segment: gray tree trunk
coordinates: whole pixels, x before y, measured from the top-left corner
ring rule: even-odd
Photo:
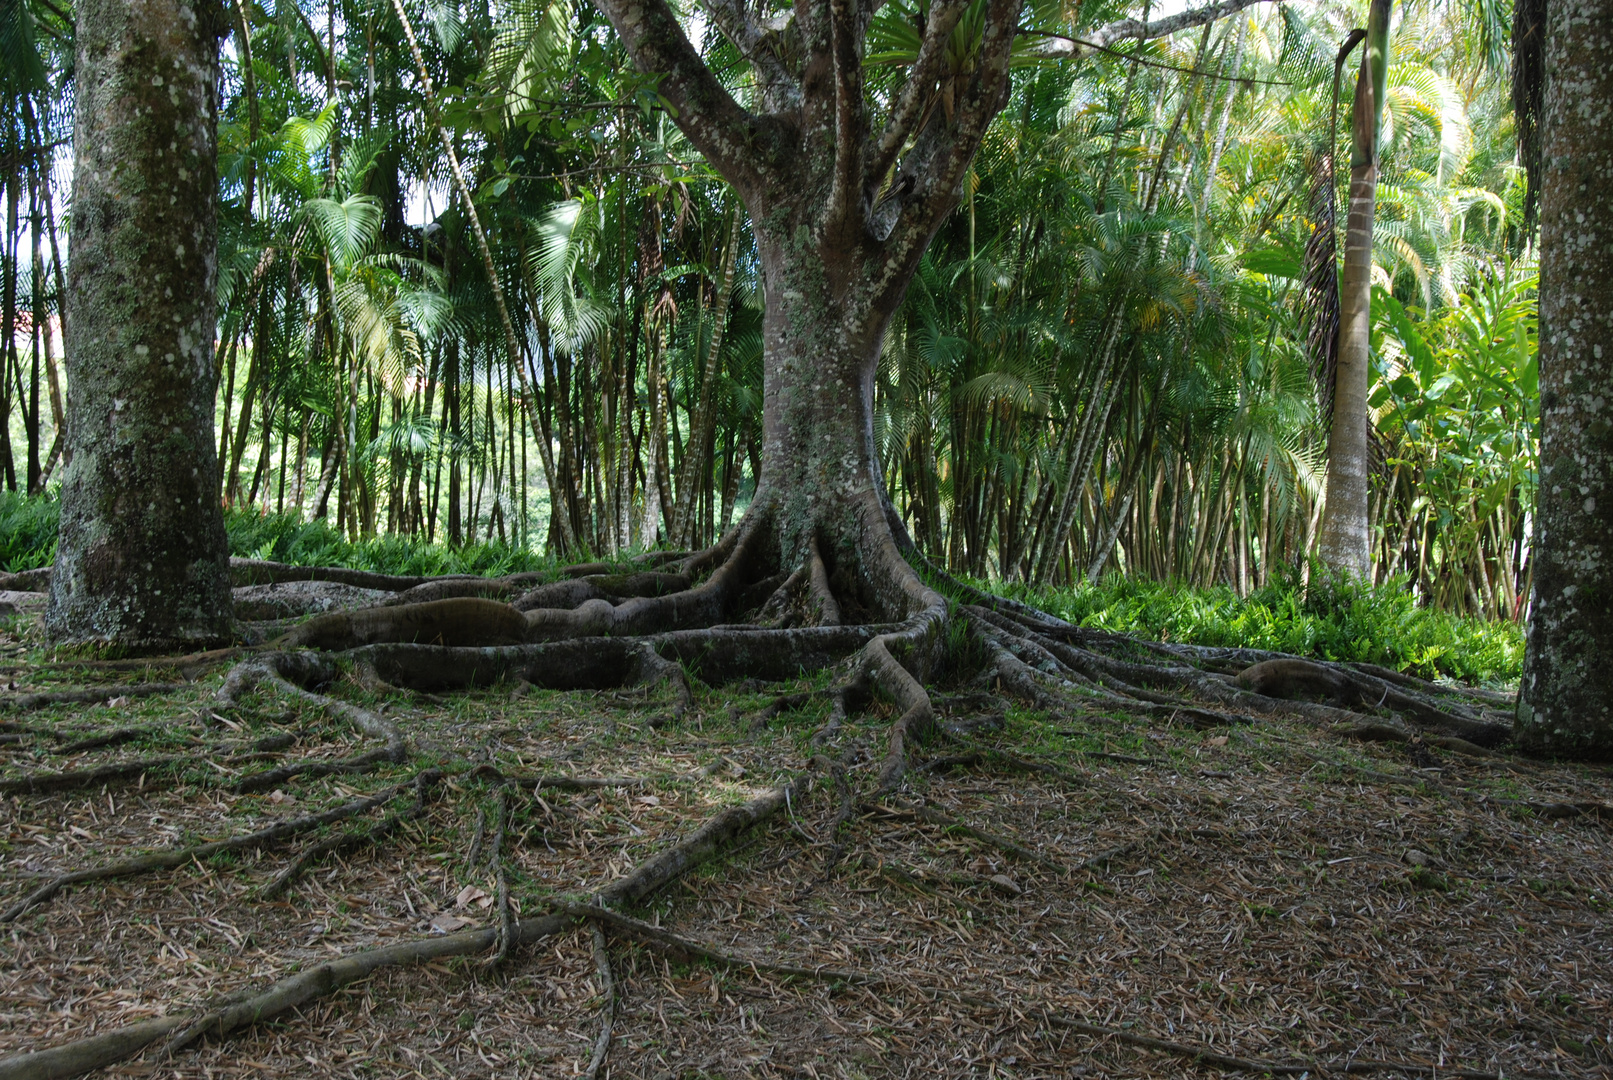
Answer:
[[[136,652],[219,642],[229,633],[230,603],[227,544],[218,499],[218,465],[213,432],[217,177],[216,126],[219,38],[226,28],[223,6],[208,0],[82,0],[77,11],[75,174],[66,347],[70,462],[64,474],[60,539],[45,623],[55,642],[109,644]]]
[[[1340,345],[1337,359],[1325,489],[1325,505],[1318,551],[1322,564],[1366,581],[1369,571],[1369,451],[1368,422],[1370,303],[1372,240],[1377,167],[1370,163],[1352,167],[1346,247],[1341,289]]]
[[[1385,94],[1390,10],[1389,0],[1373,0],[1352,111],[1352,152],[1345,254],[1340,293],[1340,325],[1329,437],[1324,511],[1318,548],[1319,560],[1334,571],[1370,582],[1369,460],[1369,424],[1371,285],[1376,186],[1378,174],[1378,127]]]
[[[1546,41],[1540,229],[1540,479],[1534,543],[1534,596],[1516,729],[1519,743],[1530,750],[1580,758],[1613,759],[1613,200],[1606,199],[1604,186],[1613,174],[1613,0],[1553,0],[1549,7]]]

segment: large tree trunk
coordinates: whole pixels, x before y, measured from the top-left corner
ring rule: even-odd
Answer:
[[[1613,759],[1613,474],[1613,425],[1609,416],[1613,363],[1613,243],[1613,206],[1602,189],[1613,170],[1613,54],[1609,48],[1613,0],[1554,0],[1548,9],[1540,244],[1540,475],[1534,555],[1534,596],[1517,723],[1518,742],[1534,751],[1589,758]]]
[[[75,187],[66,339],[70,462],[64,476],[59,546],[46,617],[48,633],[57,642],[114,643],[121,648],[151,650],[219,641],[229,632],[230,602],[227,545],[217,496],[218,470],[213,431],[216,240],[216,122],[219,38],[224,29],[223,8],[200,0],[87,0],[78,7]]]
[[[1341,316],[1328,448],[1325,507],[1318,550],[1319,559],[1332,570],[1367,581],[1370,569],[1368,394],[1370,381],[1370,311],[1374,213],[1378,163],[1378,126],[1387,81],[1389,0],[1373,0],[1352,113],[1352,156],[1345,256],[1340,294]]]
[[[883,488],[873,426],[874,385],[888,312],[839,299],[823,267],[855,261],[830,250],[805,249],[762,226],[757,229],[765,292],[762,471],[750,514],[771,517],[780,566],[791,567],[808,558],[815,541],[838,587],[853,593],[869,591],[853,598],[877,618],[898,619],[912,615],[921,593],[908,590],[918,583],[899,553]]]

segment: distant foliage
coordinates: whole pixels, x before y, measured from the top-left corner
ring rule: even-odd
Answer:
[[[1318,571],[1307,588],[1291,578],[1269,584],[1240,599],[1229,587],[1200,588],[1111,575],[1096,585],[1028,592],[1025,598],[1070,622],[1157,640],[1281,651],[1328,660],[1370,662],[1426,678],[1453,678],[1475,683],[1514,682],[1520,677],[1524,644],[1522,628],[1514,623],[1464,618],[1419,606],[1402,578],[1377,586],[1335,582]]]
[[[527,547],[606,554],[713,543],[750,505],[763,458],[763,286],[747,210],[705,164],[592,5],[529,0],[423,5],[419,40],[450,142],[457,144],[527,363],[512,367],[481,254],[436,138],[413,57],[393,6],[283,0],[230,6],[246,28],[225,51],[219,115],[219,494],[243,555],[272,541],[278,559],[439,568],[515,566]],[[1305,347],[1331,282],[1348,170],[1319,168],[1333,109],[1334,56],[1363,5],[1255,4],[1203,28],[1059,62],[1032,62],[1046,40],[1161,7],[1160,3],[1028,4],[1012,93],[886,333],[873,419],[886,494],[924,557],[958,575],[1063,588],[1117,568],[1134,577],[1260,592],[1316,551],[1328,428]],[[1399,4],[1386,87],[1373,253],[1370,525],[1374,581],[1403,578],[1421,606],[1499,620],[1521,618],[1530,591],[1538,410],[1535,276],[1507,69],[1510,3]],[[49,348],[35,365],[28,329],[60,317],[65,243],[45,244],[34,274],[29,221],[64,241],[71,171],[49,167],[72,139],[73,21],[59,0],[0,1],[0,134],[0,189],[18,208],[0,232],[0,295],[13,296],[18,346],[0,364],[0,486],[39,492],[61,482]],[[929,0],[894,0],[868,26],[869,94],[894,94],[913,57]],[[49,559],[50,529],[28,511],[0,537],[0,556],[15,566]],[[750,102],[755,76],[720,32],[700,41],[723,85]],[[983,6],[971,4],[947,61],[965,76]],[[876,232],[905,212],[896,185],[875,195]],[[282,511],[331,523],[328,530],[250,514]]]

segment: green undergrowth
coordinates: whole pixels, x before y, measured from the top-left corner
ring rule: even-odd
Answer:
[[[248,510],[225,510],[225,520],[231,555],[308,566],[339,566],[367,571],[420,576],[463,573],[491,576],[553,567],[553,559],[508,543],[481,542],[454,547],[399,535],[351,541],[326,521],[301,522],[289,514],[262,514]],[[0,492],[0,572],[14,572],[46,566],[54,560],[60,505],[54,496],[30,497],[11,492]]]
[[[1472,683],[1511,683],[1520,677],[1525,636],[1521,624],[1464,618],[1419,606],[1403,579],[1375,586],[1331,580],[1318,573],[1306,587],[1293,580],[1274,582],[1242,598],[1227,586],[1205,589],[1112,575],[1096,585],[1034,590],[1018,586],[1003,591],[1076,624],[1156,640],[1279,651],[1333,661],[1370,662],[1426,678],[1453,678]]]
[[[1421,607],[1402,579],[1374,587],[1332,581],[1318,572],[1307,587],[1292,579],[1273,582],[1242,599],[1227,587],[1204,589],[1112,575],[1096,586],[1038,589],[982,582],[1077,624],[1159,640],[1280,651],[1330,660],[1371,662],[1427,678],[1452,678],[1475,683],[1514,683],[1520,676],[1523,654],[1523,628],[1517,624],[1463,618]],[[225,512],[232,555],[303,565],[337,566],[403,575],[474,574],[489,576],[554,567],[552,558],[508,544],[486,542],[454,547],[396,535],[352,542],[324,521],[300,522],[290,515]],[[30,498],[0,491],[0,570],[12,572],[47,565],[53,559],[59,503],[53,498]]]
[[[555,561],[533,551],[498,541],[473,543],[455,547],[396,534],[351,542],[325,521],[300,522],[290,514],[259,514],[248,511],[227,511],[225,517],[232,555],[309,566],[338,566],[383,573],[420,576],[463,573],[490,576],[552,568]]]
[[[48,565],[54,560],[59,514],[59,502],[53,497],[28,497],[15,492],[0,491],[0,572],[16,572]]]

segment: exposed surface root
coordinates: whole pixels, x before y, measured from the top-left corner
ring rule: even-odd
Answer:
[[[886,757],[879,776],[878,791],[893,791],[899,784],[907,766],[909,744],[929,737],[936,713],[920,677],[928,675],[937,643],[947,624],[944,601],[936,596],[936,602],[898,631],[877,636],[861,652],[859,672],[869,685],[883,691],[901,711],[890,732]],[[918,676],[895,658],[898,650],[918,671]]]
[[[1049,763],[1030,760],[996,749],[985,748],[928,760],[922,767],[924,771],[935,771],[962,767],[997,766],[1021,772],[1052,777],[1071,787],[1087,787],[1086,778]],[[1147,760],[1133,758],[1132,762]],[[1117,755],[1103,755],[1113,757]]]
[[[470,577],[439,579],[425,582],[395,594],[385,601],[385,606],[405,605],[461,598],[478,598],[494,600],[507,600],[513,596],[520,585],[511,578],[489,578]]]
[[[0,1059],[0,1080],[57,1080],[80,1075],[130,1058],[157,1041],[184,1027],[190,1018],[183,1015],[171,1015],[143,1021],[56,1047]]]
[[[797,594],[807,581],[808,567],[804,565],[789,573],[778,573],[750,587],[741,602],[744,608],[758,607],[757,620],[758,624],[772,628],[784,628],[799,622],[798,613],[794,610]]]
[[[227,707],[256,689],[324,710],[374,742],[347,760],[300,760],[235,780],[235,791],[265,791],[290,779],[354,774],[423,755],[483,799],[466,858],[456,844],[471,831],[451,802],[427,803],[443,772],[432,770],[343,804],[242,835],[31,880],[2,919],[13,920],[68,886],[181,867],[225,852],[263,847],[380,809],[382,820],[315,840],[255,895],[277,896],[319,859],[366,847],[359,871],[390,865],[400,835],[451,844],[426,874],[389,877],[396,899],[347,940],[356,951],[327,960],[306,941],[284,959],[304,966],[269,987],[221,999],[216,985],[168,1004],[171,1014],[0,1062],[0,1077],[64,1075],[121,1060],[165,1038],[171,1052],[288,1014],[387,969],[478,953],[500,973],[461,982],[512,984],[561,949],[519,950],[588,921],[601,1004],[562,1023],[591,1033],[566,1071],[593,1075],[631,1055],[634,1004],[666,950],[727,969],[808,980],[886,986],[897,1017],[903,995],[996,1008],[971,990],[917,987],[871,959],[955,936],[965,957],[1003,924],[1040,942],[1012,977],[1048,986],[1039,968],[1096,949],[1089,900],[1168,883],[1190,848],[1237,848],[1254,834],[1231,826],[1260,762],[1233,751],[1296,717],[1317,733],[1390,740],[1415,771],[1372,770],[1347,759],[1386,748],[1331,746],[1347,784],[1325,770],[1305,783],[1341,789],[1392,783],[1394,799],[1450,798],[1478,816],[1538,820],[1602,838],[1609,805],[1555,789],[1467,803],[1431,750],[1483,755],[1507,736],[1489,698],[1360,665],[1322,664],[1247,650],[1207,650],[1086,630],[952,582],[954,606],[915,573],[889,537],[808,529],[785,539],[764,509],[705,552],[644,560],[627,569],[598,563],[500,579],[313,576],[316,571],[247,564],[238,573],[387,590],[381,607],[325,614],[291,629],[274,649],[183,657],[181,670],[238,657],[217,697]],[[1016,1000],[1016,1024],[1041,1013],[1047,1025],[1239,1070],[1387,1071],[1317,1063],[1333,1049],[1303,1044],[1304,1064],[1246,1058],[1061,1018],[1088,1006]],[[445,753],[443,736],[466,712],[443,701],[410,728],[412,750],[393,720],[327,693],[343,677],[374,693],[493,689],[469,700],[498,718]],[[1320,840],[1277,853],[1295,898],[1237,899],[1217,942],[1305,917],[1307,882],[1342,873]],[[166,757],[0,781],[0,794],[90,787],[197,760]],[[804,937],[833,963],[792,965],[716,945],[741,918],[768,923],[775,942]],[[677,934],[622,912],[681,880],[717,923]],[[1360,890],[1448,889],[1449,875],[1391,856],[1386,876]],[[578,761],[576,736],[548,730],[562,712],[602,723],[613,758]],[[652,730],[709,705],[696,681],[733,687],[735,724],[705,711],[699,734]],[[719,916],[714,881],[687,882],[692,868],[730,854],[762,895],[734,885]],[[608,694],[560,707],[543,691],[627,688],[646,704],[624,723]],[[924,894],[903,896],[902,929],[855,920],[892,883]],[[1193,831],[1163,820],[1136,788],[1148,784],[1213,827]],[[304,878],[307,897],[339,900],[347,865]],[[789,711],[819,723],[809,740],[795,736],[761,729]],[[694,802],[704,823],[669,845],[671,815]],[[78,753],[143,737],[131,727],[77,739]],[[1123,920],[1104,950],[1149,958]],[[605,935],[625,934],[653,948],[620,950],[614,970]],[[448,932],[369,948],[392,918],[394,933]],[[808,762],[833,796],[806,806]],[[744,732],[709,764],[712,732]],[[277,932],[296,925],[292,904],[275,907]],[[923,760],[922,743],[950,739],[946,754]],[[661,755],[645,770],[628,763],[645,746]],[[1007,1060],[983,1041],[968,1060]],[[1193,892],[1195,904],[1218,905],[1209,883]],[[65,701],[95,701],[130,689],[112,687]],[[654,977],[681,994],[684,980],[663,969]],[[65,900],[38,923],[79,913]],[[762,835],[755,827],[777,815],[789,825]],[[412,791],[413,806],[385,814],[387,805]],[[686,1058],[676,1068],[728,1074]],[[800,677],[833,667],[833,677],[812,684]],[[240,707],[234,717],[256,725],[257,708]],[[221,793],[214,819],[236,813]],[[714,979],[697,993],[720,1005]],[[48,850],[33,867],[64,865]],[[677,738],[701,748],[665,753]],[[1144,867],[1117,865],[1142,850]]]
[[[1427,694],[1403,686],[1404,680],[1389,681],[1373,675],[1299,659],[1266,660],[1243,671],[1236,680],[1239,686],[1265,696],[1288,699],[1308,695],[1326,696],[1346,706],[1387,707],[1422,727],[1433,728],[1483,747],[1496,746],[1511,736],[1510,727],[1475,715],[1471,710],[1456,711],[1462,706],[1448,703],[1442,708]]]
[[[69,668],[96,671],[132,672],[137,671],[179,671],[185,678],[193,680],[211,668],[257,650],[253,647],[230,646],[226,648],[214,649],[178,656],[153,656],[104,660],[88,660],[72,658],[43,662],[40,667]]]
[[[1074,869],[1061,861],[1044,856],[1012,840],[969,824],[921,803],[892,799],[891,804],[895,810],[875,804],[864,807],[868,812],[877,815],[910,817],[968,837],[1017,859],[1040,866],[1061,876],[1066,875]]]
[[[815,979],[851,984],[879,983],[885,981],[862,973],[832,968],[781,964],[770,961],[740,957],[705,946],[650,924],[595,905],[560,900],[550,902],[555,910],[582,919],[590,920],[691,959],[705,960],[730,969],[747,970],[778,976]]]
[[[369,589],[328,581],[304,581],[266,585],[239,586],[232,590],[233,614],[238,623],[262,624],[345,610],[358,610],[392,602],[396,595],[380,589]]]
[[[1479,715],[1476,709],[1456,704],[1447,691],[1443,704],[1436,704],[1434,694],[1406,686],[1419,682],[1403,675],[1394,683],[1349,667],[1269,654],[1240,671],[1236,679],[1227,674],[1201,670],[1186,660],[1197,653],[1170,652],[1171,661],[1146,663],[1116,658],[1080,644],[1123,645],[1134,650],[1155,645],[1113,635],[1096,635],[1076,627],[1050,625],[1047,617],[1037,620],[971,605],[965,609],[984,625],[979,629],[996,659],[997,673],[1011,688],[1046,702],[1046,692],[1034,686],[1037,672],[1062,679],[1096,697],[1125,702],[1133,709],[1162,712],[1199,727],[1252,722],[1251,714],[1289,713],[1348,728],[1362,719],[1351,707],[1388,711],[1383,720],[1392,725],[1412,724],[1483,747],[1495,747],[1510,737],[1510,727]],[[1233,713],[1206,708],[1193,698],[1241,710]],[[1304,700],[1306,695],[1330,697],[1337,705]],[[1168,688],[1176,694],[1147,689],[1148,685]],[[1221,650],[1236,655],[1250,650]]]
[[[59,746],[57,752],[64,756],[100,748],[117,745],[147,737],[155,732],[148,729],[125,728],[82,739]]]
[[[831,626],[839,625],[842,620],[840,607],[830,587],[829,576],[816,537],[810,540],[807,579],[817,610],[818,625]]]
[[[148,774],[164,772],[185,763],[188,759],[177,757],[164,757],[111,764],[83,770],[73,770],[56,773],[37,773],[0,780],[0,794],[39,794],[95,787],[114,782],[143,778]]]
[[[339,672],[331,660],[309,652],[293,653],[276,652],[265,654],[240,664],[229,673],[216,696],[223,705],[235,705],[243,695],[255,688],[262,686],[289,698],[318,706],[349,722],[364,735],[384,743],[376,758],[365,755],[346,764],[355,766],[381,760],[399,763],[407,760],[408,752],[404,738],[396,726],[377,713],[309,690],[298,684],[322,685],[334,680]]]
[[[852,819],[854,808],[854,788],[847,774],[845,756],[837,759],[823,761],[823,765],[839,794],[839,807],[827,830],[830,840],[829,849],[825,857],[821,880],[826,880],[845,856],[847,848],[842,831]]]
[[[735,843],[738,837],[774,815],[790,801],[797,789],[798,781],[792,780],[743,804],[731,807],[717,814],[684,840],[643,863],[631,874],[599,890],[590,902],[598,906],[635,905]]]
[[[508,958],[515,942],[516,934],[514,911],[510,900],[504,847],[506,834],[510,823],[510,785],[500,785],[498,792],[495,827],[489,859],[494,869],[496,880],[496,902],[499,918],[497,941],[495,952],[484,964],[489,967],[497,967]]]
[[[593,951],[602,999],[600,1029],[590,1061],[583,1073],[586,1080],[595,1080],[606,1059],[610,1047],[615,1009],[615,985],[610,964],[606,938],[597,920],[591,926]]]
[[[668,714],[652,718],[647,722],[653,727],[680,722],[693,706],[693,696],[687,679],[681,666],[660,656],[650,644],[642,644],[635,654],[636,664],[630,680],[633,684],[651,687],[668,684],[673,690],[673,702]]]
[[[1386,1072],[1397,1072],[1415,1076],[1450,1077],[1462,1080],[1502,1080],[1501,1074],[1447,1066],[1427,1066],[1410,1063],[1384,1061],[1352,1057],[1339,1063],[1305,1062],[1285,1062],[1251,1059],[1220,1053],[1204,1046],[1194,1046],[1122,1029],[1096,1025],[1064,1016],[1048,1015],[1044,1018],[1049,1025],[1102,1039],[1112,1039],[1133,1046],[1185,1058],[1222,1069],[1260,1075],[1286,1076],[1327,1075],[1333,1073],[1364,1075]]]
[[[59,704],[80,703],[99,703],[118,698],[138,698],[171,693],[184,688],[184,684],[160,683],[139,683],[133,684],[46,691],[0,696],[0,708],[15,711],[32,711]]]
[[[614,604],[626,599],[641,597],[658,597],[688,590],[692,582],[687,575],[646,571],[628,574],[596,573],[538,586],[513,600],[512,606],[523,613],[541,609],[574,609],[591,600],[601,600]]]
[[[242,794],[270,791],[295,778],[312,778],[369,772],[384,764],[397,764],[401,758],[390,749],[384,747],[348,758],[332,761],[312,761],[290,764],[248,775],[231,785],[232,791]]]
[[[525,775],[508,775],[489,765],[482,765],[466,774],[468,779],[482,778],[513,787],[528,789],[535,793],[546,790],[563,791],[589,791],[603,789],[640,787],[645,785],[645,781],[639,778],[623,777],[582,777],[558,775],[529,776]]]
[[[345,650],[379,642],[405,642],[454,646],[484,646],[518,644],[527,639],[529,621],[510,605],[478,597],[460,597],[387,607],[376,607],[347,612],[331,612],[299,625],[273,643],[283,649],[306,648]]]
[[[31,592],[45,592],[49,589],[50,568],[47,567],[13,573],[0,574],[0,591]]]
[[[236,586],[273,584],[304,581],[328,581],[356,587],[391,592],[400,592],[438,579],[420,576],[393,575],[336,567],[315,567],[295,566],[269,561],[232,557],[230,561],[231,579]]]
[[[69,940],[76,920],[143,910],[161,918],[156,960],[184,949],[197,978],[130,983],[116,955],[88,962],[141,991],[121,1017],[84,974],[24,974],[20,986],[42,1015],[11,1047],[69,1044],[80,1062],[105,1052],[94,1025],[46,1011],[79,987],[101,1030],[150,1045],[142,1067],[197,1078],[248,1058],[292,1076],[305,1049],[311,1075],[352,1069],[361,1037],[379,1075],[507,1072],[577,1075],[604,1045],[611,1073],[654,1074],[674,1046],[686,1052],[666,1069],[737,1076],[750,1049],[816,1065],[825,1077],[870,1048],[929,1076],[968,1075],[993,1060],[1021,1075],[1066,1075],[1079,1063],[1104,1076],[1192,1075],[1222,1065],[1189,1054],[1052,1024],[1044,1016],[1069,1017],[1245,1062],[1339,1067],[1364,1036],[1378,1034],[1372,1057],[1431,1064],[1442,1046],[1413,1013],[1448,1014],[1461,988],[1427,986],[1393,1022],[1366,1019],[1408,985],[1407,961],[1474,984],[1484,975],[1445,957],[1473,920],[1505,921],[1520,953],[1543,954],[1514,929],[1591,902],[1550,882],[1537,900],[1524,879],[1582,877],[1544,862],[1576,845],[1605,845],[1605,794],[1543,782],[1555,767],[1538,766],[1522,799],[1475,804],[1461,778],[1494,765],[1453,761],[1445,771],[1403,769],[1404,745],[1340,747],[1277,699],[1256,725],[1199,736],[1164,703],[1137,700],[1125,688],[1223,709],[1192,691],[1081,657],[1091,679],[1031,635],[953,610],[945,649],[925,667],[927,638],[899,639],[890,656],[926,690],[940,750],[906,739],[903,775],[878,812],[835,827],[837,806],[867,806],[877,790],[898,705],[853,637],[836,678],[768,688],[725,659],[742,723],[709,712],[699,733],[634,730],[676,691],[579,699],[532,690],[518,702],[480,673],[468,685],[492,688],[410,721],[411,753],[442,763],[486,803],[481,857],[461,870],[477,809],[440,800],[407,835],[432,849],[431,860],[404,862],[403,832],[363,857],[304,876],[295,905],[231,905],[227,860],[111,890],[79,890],[15,929],[30,965],[52,934]],[[776,827],[760,833],[723,813],[688,838],[733,858],[720,874],[687,875],[627,917],[671,939],[655,942],[612,920],[629,901],[593,901],[581,935],[570,909],[531,939],[554,889],[584,894],[628,865],[650,866],[694,805],[702,819],[812,756],[827,798],[771,800]],[[1563,988],[1559,977],[1499,959],[1532,997],[1516,1005],[1538,1028],[1507,1027],[1507,983],[1455,1020],[1449,1061],[1515,1072],[1551,1056],[1551,1024],[1577,1039],[1598,1027],[1601,1005],[1574,985],[1578,1012],[1558,1017],[1536,999]],[[1054,714],[1042,717],[981,688],[975,673],[995,660],[980,626],[1019,662]],[[323,696],[361,657],[286,660],[286,681]],[[184,830],[268,805],[204,792]],[[224,941],[193,942],[212,917],[264,952],[232,964]],[[1099,656],[1175,675],[1189,664],[1117,647]],[[376,645],[363,655],[485,657],[485,650]],[[288,723],[259,697],[224,715],[244,726]],[[12,827],[13,841],[57,807],[101,809],[105,796],[60,798]],[[456,913],[484,924],[463,933],[399,942]],[[647,638],[625,640],[613,686],[643,682],[632,664]],[[1583,965],[1596,952],[1594,928],[1585,933],[1549,950]],[[570,652],[532,644],[507,648],[524,663],[556,664]],[[1316,749],[1346,773],[1293,762],[1285,740]],[[610,994],[589,946],[595,930],[609,937]],[[489,782],[507,792],[505,840],[498,843]],[[818,876],[831,842],[862,857]],[[1459,837],[1486,822],[1495,829],[1472,839],[1478,865],[1463,865]],[[586,797],[532,800],[528,833],[524,791],[573,790]],[[82,815],[71,819],[108,845],[120,835]],[[140,928],[116,948],[148,965]],[[1481,861],[1510,841],[1525,849],[1508,865]],[[1359,722],[1410,723],[1328,703]],[[402,966],[458,955],[466,960],[407,974]],[[286,798],[326,798],[334,785],[307,785]],[[446,750],[439,733],[481,718]],[[1428,869],[1401,859],[1412,846],[1433,855]],[[274,987],[254,974],[303,966]],[[36,857],[56,870],[71,840]],[[783,718],[769,731],[747,722],[761,710]],[[407,786],[363,823],[403,807]],[[1564,1074],[1591,1074],[1562,1050]],[[260,859],[250,889],[277,869]],[[503,932],[503,911],[532,913]],[[476,961],[504,955],[496,978]],[[851,628],[798,627],[808,638]],[[1275,1028],[1302,1014],[1312,1028]],[[672,952],[697,963],[665,966]]]
[[[391,800],[411,785],[396,785],[374,795],[356,799],[326,811],[279,822],[245,835],[138,856],[106,865],[58,874],[0,913],[0,922],[9,922],[55,896],[64,887],[94,881],[115,879],[184,866],[226,852],[258,848],[362,814]]]
[[[75,1075],[124,1060],[181,1028],[185,1039],[169,1041],[170,1053],[202,1037],[219,1038],[328,996],[384,968],[475,954],[496,946],[502,934],[511,948],[554,936],[572,924],[571,914],[551,914],[518,921],[508,936],[498,926],[407,941],[334,959],[285,977],[259,993],[234,1000],[224,1007],[130,1026],[56,1047],[0,1059],[0,1080],[32,1080]],[[587,902],[590,907],[636,903],[729,848],[744,832],[766,820],[782,808],[794,787],[793,781],[746,803],[722,811],[684,840],[643,863],[631,873],[594,892]]]
[[[703,681],[714,686],[746,678],[780,680],[832,665],[854,653],[885,629],[879,625],[776,630],[729,626],[679,631],[642,638],[620,637],[584,638],[514,646],[482,648],[451,648],[430,645],[384,644],[368,646],[348,654],[355,660],[370,663],[387,683],[409,689],[434,692],[482,687],[519,678],[545,690],[613,689],[632,683],[646,645],[662,658],[682,665]]]
[[[428,795],[443,776],[440,770],[428,769],[417,776],[413,784],[415,797],[411,807],[400,813],[390,814],[369,828],[350,831],[326,838],[303,850],[298,856],[263,887],[260,895],[265,899],[275,899],[285,893],[301,874],[327,856],[348,852],[376,844],[388,837],[403,823],[420,817],[424,811]],[[399,787],[395,793],[406,789]]]

